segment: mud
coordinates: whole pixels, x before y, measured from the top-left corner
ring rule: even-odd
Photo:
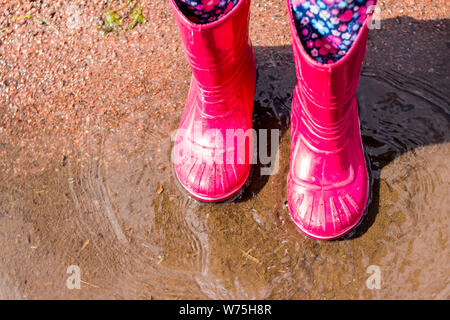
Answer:
[[[450,91],[448,55],[449,10],[446,1],[382,1],[381,29],[371,31],[358,95],[362,136],[372,178],[371,201],[362,224],[350,235],[339,241],[321,242],[307,238],[298,232],[291,221],[286,206],[286,184],[289,159],[289,119],[291,98],[295,77],[285,1],[253,1],[251,34],[258,62],[258,76],[254,115],[254,128],[280,129],[279,170],[271,176],[261,176],[261,164],[256,165],[249,185],[235,202],[223,204],[202,204],[189,198],[175,183],[170,162],[171,134],[177,127],[186,98],[190,77],[168,3],[142,0],[143,13],[148,22],[131,31],[102,35],[94,23],[107,4],[78,1],[45,1],[23,4],[18,1],[0,1],[0,193],[0,298],[53,299],[103,298],[110,299],[209,299],[259,298],[264,299],[355,299],[368,298],[395,299],[450,298],[450,258],[448,246],[449,221]],[[60,32],[31,20],[9,23],[11,17],[29,14],[34,8],[49,19]],[[66,285],[67,267],[77,264],[81,271],[81,290],[69,290]],[[366,283],[370,265],[378,266],[381,273],[381,289],[369,289]]]

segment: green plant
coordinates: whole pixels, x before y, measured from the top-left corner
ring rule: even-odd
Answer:
[[[123,24],[127,22],[126,30],[130,30],[134,28],[137,24],[145,24],[146,20],[142,13],[142,9],[139,3],[139,0],[131,0],[121,1],[118,8],[112,9],[112,3],[120,0],[111,0],[108,4],[107,9],[102,13],[101,20],[101,31],[104,33],[108,33],[114,31],[117,35],[122,28]],[[125,12],[121,15],[120,12]],[[125,9],[129,9],[125,11]]]

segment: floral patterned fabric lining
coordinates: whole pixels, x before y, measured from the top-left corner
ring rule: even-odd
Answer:
[[[239,0],[175,0],[176,3],[185,16],[195,23],[200,24],[204,24],[212,22],[217,20],[227,13],[237,4]]]
[[[376,4],[376,0],[290,0],[291,2],[297,32],[305,49],[310,56],[317,61],[323,64],[328,64],[336,62],[344,56],[358,36],[359,30],[364,23],[367,17],[367,8]]]
[[[356,39],[360,29],[367,17],[367,8],[376,4],[376,0],[290,0],[293,12],[296,28],[301,41],[305,49],[310,56],[317,61],[324,64],[334,63],[343,57]],[[239,0],[174,0],[184,15],[196,24],[206,24],[217,20],[226,14],[237,4]]]

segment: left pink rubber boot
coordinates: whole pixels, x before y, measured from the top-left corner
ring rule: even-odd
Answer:
[[[172,159],[176,176],[180,184],[192,197],[205,202],[218,202],[232,198],[241,190],[249,176],[253,159],[254,138],[252,127],[252,114],[256,80],[256,65],[254,52],[248,35],[250,0],[240,0],[231,10],[216,21],[205,24],[197,24],[188,19],[181,11],[174,0],[170,0],[171,6],[179,31],[186,56],[192,71],[190,88],[185,107],[175,139]]]
[[[303,47],[294,23],[291,5],[288,1],[290,20],[290,28],[293,40],[293,51],[296,67],[297,81],[294,91],[291,115],[291,155],[287,189],[288,195],[288,204],[292,219],[300,231],[310,237],[321,240],[329,240],[338,238],[349,232],[362,219],[368,197],[368,176],[362,144],[359,124],[356,91],[360,76],[361,67],[365,52],[368,32],[367,20],[360,30],[358,36],[345,56],[336,62],[329,64],[321,64],[310,57]]]

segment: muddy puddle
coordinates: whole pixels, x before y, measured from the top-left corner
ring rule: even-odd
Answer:
[[[134,114],[113,128],[105,128],[88,122],[79,139],[56,138],[50,148],[40,150],[39,143],[32,144],[35,152],[44,154],[41,160],[27,158],[28,143],[11,148],[3,162],[0,209],[0,237],[3,249],[0,258],[0,298],[131,298],[254,299],[415,298],[450,298],[448,233],[449,229],[449,181],[450,133],[449,96],[428,84],[425,80],[395,72],[364,68],[358,92],[363,140],[372,178],[371,202],[363,222],[351,235],[340,241],[321,242],[307,238],[298,232],[291,221],[285,203],[289,153],[289,119],[291,95],[295,79],[290,48],[256,48],[259,73],[253,122],[256,128],[280,129],[279,170],[271,176],[261,176],[262,165],[256,165],[250,184],[235,202],[222,204],[202,204],[185,195],[175,183],[170,160],[171,134],[177,127],[180,114],[161,125],[144,112]],[[66,287],[67,269],[71,265],[79,266],[81,273],[81,290],[70,290]],[[379,269],[381,280],[379,289],[368,287],[367,280],[371,275],[369,265]]]

